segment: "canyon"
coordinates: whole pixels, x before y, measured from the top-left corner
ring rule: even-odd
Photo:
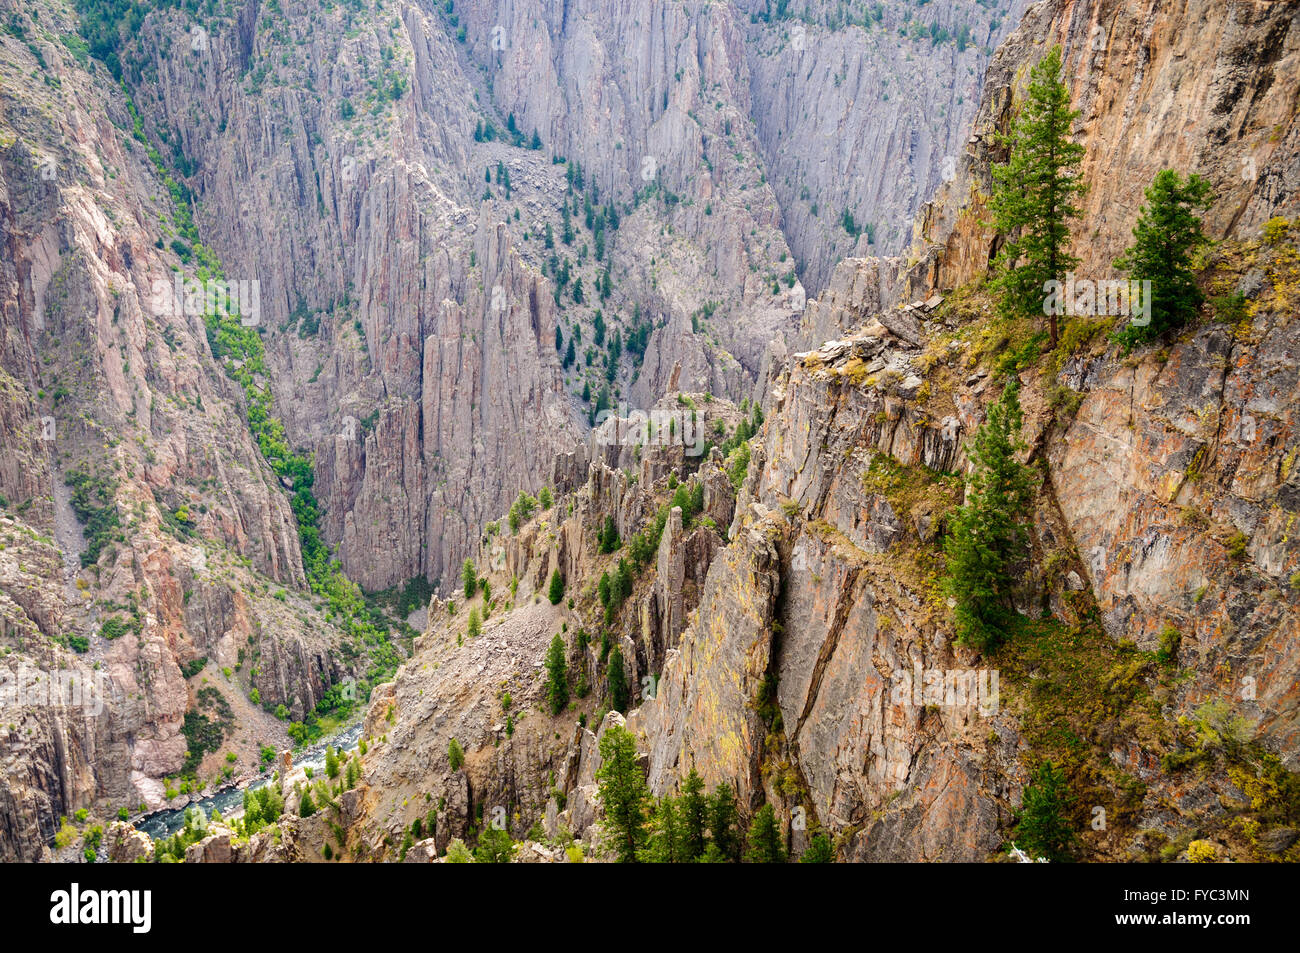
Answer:
[[[1034,764],[1066,765],[1085,859],[1184,859],[1193,840],[1230,859],[1296,859],[1286,791],[1297,764],[1296,342],[1300,200],[1300,3],[1133,0],[637,3],[622,0],[293,3],[0,3],[0,542],[0,670],[59,673],[99,691],[95,708],[0,702],[0,857],[19,860],[146,859],[160,849],[130,821],[279,766],[285,815],[255,833],[220,820],[181,849],[184,861],[436,860],[494,827],[510,832],[520,860],[604,859],[600,742],[616,727],[632,733],[653,796],[675,795],[688,772],[733,789],[744,819],[771,804],[792,854],[826,832],[838,861],[981,861],[1003,857]],[[1123,353],[1103,320],[1068,323],[1057,351],[1017,361],[1033,334],[1000,318],[986,279],[1000,243],[986,205],[1030,67],[1059,44],[1089,187],[1072,233],[1079,275],[1110,277],[1156,171],[1195,170],[1211,184],[1203,319],[1157,345]],[[937,583],[976,434],[1008,368],[1020,378],[1027,462],[1041,475],[1019,610],[1029,622],[1023,644],[990,658],[953,642],[951,610]],[[363,717],[356,782],[332,791],[279,753]],[[921,673],[997,672],[994,705],[925,700]],[[156,292],[176,280],[255,288],[239,313],[216,316]],[[549,709],[543,663],[557,634],[574,681],[571,706]],[[1245,726],[1256,754],[1248,764],[1205,747]]]

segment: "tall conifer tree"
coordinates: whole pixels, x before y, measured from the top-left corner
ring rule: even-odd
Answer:
[[[966,503],[958,510],[945,550],[947,558],[945,589],[956,602],[954,612],[957,642],[985,651],[996,647],[1005,637],[1014,612],[1009,601],[1016,580],[1015,569],[1028,553],[1026,517],[1034,497],[1034,472],[1018,460],[1017,453],[1025,448],[1020,436],[1023,415],[1018,401],[1019,383],[1014,376],[1009,379],[999,400],[990,406],[985,423],[977,430],[970,453],[973,464]]]
[[[1081,213],[1075,202],[1087,191],[1078,171],[1085,149],[1070,139],[1072,126],[1080,113],[1070,109],[1070,93],[1062,78],[1061,47],[1055,47],[1032,69],[1026,101],[1015,116],[1009,133],[998,138],[1009,150],[1007,162],[991,168],[994,186],[990,204],[994,229],[1008,238],[997,256],[995,286],[1001,290],[1004,314],[1034,316],[1041,314],[1046,296],[1045,284],[1053,280],[1062,282],[1079,260],[1069,254],[1069,222]],[[1056,314],[1047,314],[1051,347],[1055,348],[1058,338]]]

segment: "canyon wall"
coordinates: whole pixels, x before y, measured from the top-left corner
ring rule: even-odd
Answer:
[[[668,587],[687,594],[685,628],[668,631],[657,614],[625,610],[601,624],[590,586],[613,559],[590,555],[577,564],[526,534],[536,585],[557,565],[580,595],[564,617],[568,631],[603,630],[636,659],[627,724],[637,737],[653,793],[673,793],[688,769],[735,787],[746,810],[773,803],[796,850],[812,828],[830,831],[843,860],[985,860],[1004,845],[1032,766],[1048,758],[1068,768],[1083,856],[1113,860],[1183,857],[1190,837],[1209,837],[1219,852],[1243,859],[1290,857],[1293,831],[1244,792],[1270,757],[1296,771],[1294,468],[1292,321],[1297,306],[1296,123],[1297,4],[1131,4],[1046,2],[1034,6],[995,56],[973,136],[955,177],[921,215],[914,245],[901,260],[848,259],[804,317],[798,354],[774,355],[762,431],[754,442],[725,547],[705,550],[707,569]],[[1168,340],[1127,355],[1106,336],[1113,319],[1071,321],[1056,355],[1013,360],[1034,330],[1003,324],[979,282],[996,247],[983,219],[995,130],[1004,130],[1030,69],[1053,39],[1063,43],[1091,190],[1075,232],[1081,275],[1111,276],[1110,262],[1127,243],[1144,187],[1160,167],[1202,172],[1216,189],[1206,228],[1219,242],[1205,259],[1207,304],[1198,323]],[[1027,459],[1041,478],[1031,518],[1031,557],[1018,599],[1027,627],[1005,648],[986,657],[952,642],[951,604],[940,588],[943,536],[964,491],[968,444],[1009,369],[1021,377]],[[595,741],[617,716],[585,725],[566,747],[561,789],[544,813],[549,835],[565,828],[596,850]],[[687,560],[683,533],[665,532],[650,591]],[[627,490],[607,496],[597,486],[628,486],[595,465],[582,499],[621,511]],[[930,693],[933,674],[975,675],[969,697]],[[636,655],[638,627],[664,648],[662,655]],[[584,536],[600,529],[599,512],[582,518]],[[1248,769],[1230,751],[1255,746]]]
[[[187,756],[186,712],[227,707],[225,739],[247,770],[257,761],[253,737],[234,738],[237,723],[274,743],[287,738],[282,725],[248,699],[251,693],[300,717],[354,667],[335,653],[340,635],[307,596],[296,524],[287,495],[249,432],[244,394],[212,358],[201,316],[178,309],[154,285],[171,289],[175,255],[163,246],[172,213],[166,187],[141,142],[131,137],[132,119],[107,72],[79,61],[72,50],[10,26],[3,37],[0,151],[0,495],[3,505],[0,563],[4,675],[3,774],[0,778],[0,856],[29,860],[41,858],[62,817],[95,805],[159,806],[165,800],[164,778],[180,773]],[[70,32],[75,25],[65,8],[53,7],[41,22]],[[68,690],[60,701],[46,690],[58,676]],[[219,772],[214,752],[201,769]]]

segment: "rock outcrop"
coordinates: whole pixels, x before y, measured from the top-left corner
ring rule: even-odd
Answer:
[[[283,705],[299,718],[355,666],[338,655],[339,633],[308,594],[291,502],[248,429],[246,396],[213,359],[201,314],[174,308],[172,272],[178,253],[164,245],[178,211],[145,145],[130,135],[131,115],[108,72],[78,61],[70,48],[24,30],[16,9],[6,11],[0,117],[0,447],[0,638],[3,642],[5,748],[0,756],[0,856],[28,860],[46,857],[61,819],[84,807],[109,812],[164,803],[167,777],[181,773],[190,744],[183,730],[187,711],[219,720],[228,745],[249,768],[257,761],[256,740],[234,729],[255,726],[262,740],[287,741],[282,725],[259,707]],[[54,3],[39,10],[44,27],[71,35],[77,23],[66,6]],[[190,773],[220,774],[215,749],[189,766]],[[58,677],[68,690],[61,699],[29,684],[50,685]]]
[[[857,254],[894,255],[910,244],[915,213],[941,182],[952,180],[976,111],[989,57],[1021,19],[1027,0],[975,4],[883,2],[852,10],[831,0],[783,5],[747,0],[752,21],[746,48],[757,138],[782,212],[782,229],[797,261],[809,301],[827,287],[842,257]]]

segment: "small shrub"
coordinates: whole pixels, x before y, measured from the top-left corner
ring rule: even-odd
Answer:
[[[1249,539],[1244,533],[1238,531],[1233,534],[1226,546],[1229,558],[1236,562],[1242,562],[1246,558]]]
[[[1168,664],[1176,662],[1181,643],[1181,633],[1173,625],[1166,623],[1160,634],[1159,641],[1159,648],[1157,652],[1157,660],[1162,664]]]

